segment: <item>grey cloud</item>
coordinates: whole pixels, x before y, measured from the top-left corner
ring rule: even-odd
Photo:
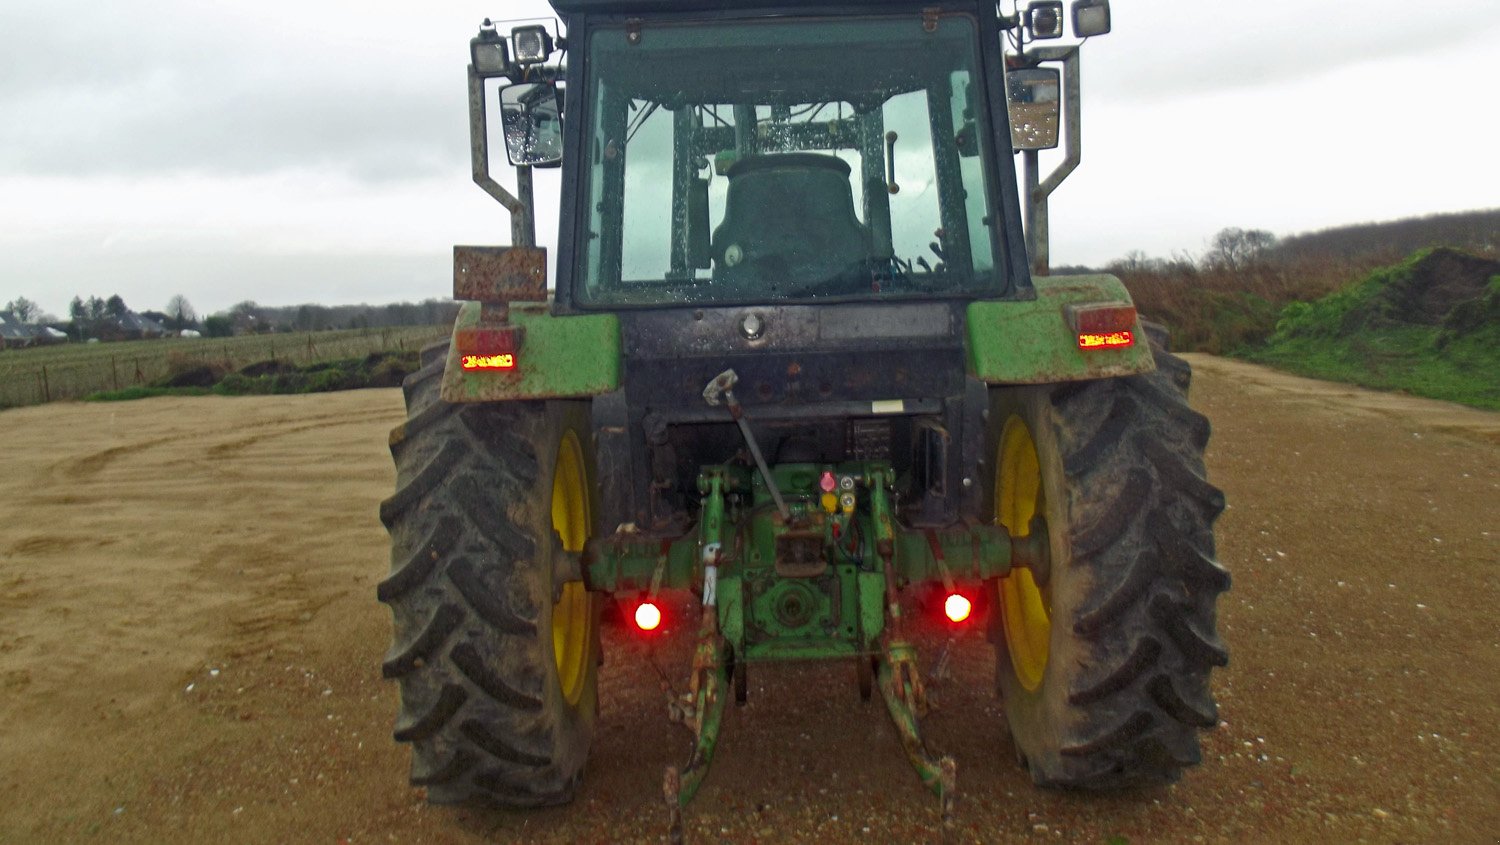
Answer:
[[[1489,0],[1435,0],[1416,8],[1393,0],[1369,0],[1359,3],[1308,3],[1295,0],[1250,3],[1218,2],[1115,4],[1113,33],[1089,44],[1084,51],[1088,96],[1096,101],[1159,101],[1219,91],[1256,88],[1312,77],[1346,66],[1433,53],[1494,37],[1500,29],[1500,7]]]
[[[0,155],[0,169],[32,174],[71,175],[199,171],[254,173],[304,166],[343,171],[367,181],[422,176],[461,166],[466,156],[463,72],[466,33],[458,30],[443,55],[386,57],[377,45],[362,50],[357,38],[321,51],[306,39],[283,42],[274,30],[239,30],[187,8],[141,18],[88,23],[89,17],[121,13],[91,9],[70,24],[68,14],[26,7],[0,19]]]

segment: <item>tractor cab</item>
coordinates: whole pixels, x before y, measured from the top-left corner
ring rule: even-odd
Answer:
[[[973,11],[938,12],[890,6],[849,16],[763,17],[661,15],[621,20],[580,14],[572,20],[574,49],[583,54],[570,68],[577,166],[564,186],[582,201],[563,222],[572,302],[580,308],[691,303],[733,304],[807,300],[999,295],[1025,283],[1020,255],[1018,214],[1006,227],[1004,208],[1016,209],[1014,179],[996,165],[996,139],[1009,143],[1002,109],[986,108],[990,72],[999,77],[998,33]],[[998,128],[986,118],[991,112],[1003,116]]]

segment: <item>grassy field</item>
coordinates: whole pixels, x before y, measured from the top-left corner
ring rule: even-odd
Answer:
[[[449,335],[448,325],[346,330],[309,333],[243,336],[230,338],[175,338],[126,342],[83,344],[73,343],[0,352],[0,408],[30,405],[147,385],[166,376],[202,365],[231,371],[259,361],[276,360],[302,365],[318,362],[362,357],[371,353],[412,351]]]

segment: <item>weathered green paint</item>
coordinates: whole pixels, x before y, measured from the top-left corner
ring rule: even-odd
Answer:
[[[781,523],[770,507],[755,507],[737,517],[725,508],[723,495],[711,493],[704,498],[699,530],[669,542],[664,553],[661,541],[626,534],[595,540],[587,575],[591,590],[631,594],[648,591],[662,568],[659,589],[687,589],[700,585],[700,550],[711,535],[730,549],[736,545],[735,536],[743,533],[746,541],[739,559],[732,560],[718,572],[721,608],[731,600],[728,589],[738,590],[733,599],[746,600],[744,577],[761,576],[774,568],[774,541]],[[866,568],[858,571],[841,558],[829,564],[841,578],[840,598],[843,608],[860,608],[862,632],[870,638],[884,628],[882,602],[869,603],[883,588],[883,575],[876,569],[875,546],[884,535],[891,539],[897,576],[902,584],[939,583],[942,579],[926,532],[905,529],[890,518],[888,493],[867,499],[889,532],[886,536],[868,512],[855,515],[868,542]],[[961,582],[972,583],[1005,575],[1011,567],[1011,541],[1002,528],[982,525],[960,525],[933,531],[951,576]],[[772,470],[794,514],[821,521],[826,531],[842,519],[823,518],[813,495],[822,468],[807,464],[777,466]],[[770,498],[757,475],[736,467],[706,468],[701,480],[706,490],[751,490],[754,503],[769,504]],[[846,463],[835,470],[882,479],[884,470]],[[726,608],[720,611],[726,636],[732,624]],[[742,633],[728,639],[737,646],[743,644]],[[744,614],[749,610],[743,605],[734,612]]]
[[[655,573],[662,560],[661,542],[632,535],[622,535],[594,541],[587,559],[592,559],[587,571],[587,582],[591,590],[632,594],[649,591],[655,581]],[[698,542],[694,535],[671,541],[666,551],[666,562],[658,588],[684,589],[694,586],[698,554]]]
[[[744,655],[744,614],[743,583],[739,577],[732,575],[727,576],[719,575],[717,593],[719,622],[723,637],[736,655]]]
[[[942,798],[946,787],[943,776],[942,763],[929,754],[920,733],[918,721],[921,711],[926,709],[925,695],[916,667],[917,656],[915,650],[908,642],[890,642],[882,655],[877,673],[877,684],[909,759],[924,784]]]
[[[698,727],[693,753],[681,776],[681,787],[678,798],[680,805],[684,806],[692,800],[708,771],[715,752],[724,709],[726,681],[722,661],[705,674],[705,681],[695,697]]]
[[[858,578],[859,604],[862,636],[867,647],[884,631],[885,625],[884,600],[885,584],[883,574],[875,571],[859,572]]]
[[[724,641],[718,632],[715,615],[711,611],[704,613],[694,657],[693,674],[688,699],[691,709],[686,715],[688,726],[695,734],[694,748],[689,761],[680,776],[680,788],[677,798],[680,806],[685,806],[693,798],[707,773],[715,752],[726,699],[727,680]]]
[[[1037,297],[1031,301],[975,301],[968,306],[966,319],[969,368],[972,375],[986,382],[996,384],[1035,384],[1121,376],[1152,371],[1155,365],[1138,321],[1134,331],[1138,342],[1124,349],[1080,350],[1064,313],[1065,305],[1132,301],[1122,282],[1114,276],[1100,275],[1033,277]]]
[[[703,494],[700,521],[700,543],[703,550],[711,546],[717,551],[722,548],[724,533],[725,502],[724,495],[726,487],[727,469],[710,467],[703,471],[698,480],[699,491]]]
[[[1003,527],[977,525],[932,531],[942,551],[947,569],[954,579],[961,581],[979,581],[1002,576],[1009,572],[1011,564],[1011,541]],[[933,555],[927,532],[901,529],[899,525],[895,533],[897,572],[903,583],[940,582],[942,578]]]
[[[588,568],[588,583],[591,589],[605,592],[638,593],[649,589],[661,558],[660,541],[631,538],[627,536],[597,540],[594,557]],[[971,582],[1003,576],[1010,571],[1011,541],[1002,529],[991,526],[961,526],[936,532],[950,572],[958,581]],[[904,585],[941,581],[926,534],[897,527],[895,533],[897,573]],[[686,589],[697,586],[698,535],[692,534],[670,542],[660,587],[666,589]],[[864,572],[860,575],[879,587],[883,577],[877,572]],[[751,548],[750,560],[757,563],[764,559],[760,550]],[[726,575],[720,573],[720,590],[724,588]]]
[[[622,369],[619,319],[611,314],[553,316],[545,303],[514,303],[509,309],[509,324],[523,328],[524,334],[514,369],[506,371],[463,371],[456,343],[450,347],[441,389],[443,401],[455,403],[594,396],[618,388]],[[461,308],[453,332],[479,326],[481,305],[476,302],[465,302]]]

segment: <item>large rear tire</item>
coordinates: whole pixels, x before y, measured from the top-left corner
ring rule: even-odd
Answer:
[[[1172,782],[1201,758],[1197,732],[1217,724],[1217,711],[1208,686],[1210,668],[1227,664],[1227,651],[1215,633],[1215,601],[1231,580],[1215,560],[1212,524],[1225,505],[1222,493],[1205,480],[1203,454],[1209,434],[1208,420],[1188,407],[1189,365],[1164,350],[1164,335],[1152,331],[1156,371],[1138,376],[991,392],[991,441],[996,475],[991,491],[996,518],[1026,552],[1027,563],[999,581],[996,615],[997,679],[1018,755],[1039,785],[1108,790]]]
[[[586,402],[529,402],[456,406],[442,401],[438,391],[444,364],[443,350],[427,350],[423,368],[403,382],[409,418],[390,435],[397,472],[397,492],[379,510],[392,539],[392,570],[378,588],[378,598],[391,606],[395,640],[383,663],[383,675],[399,681],[401,702],[394,737],[413,746],[411,783],[425,787],[433,804],[478,800],[518,808],[569,802],[580,782],[595,723],[598,603],[578,579],[576,555],[591,532],[593,473]]]

